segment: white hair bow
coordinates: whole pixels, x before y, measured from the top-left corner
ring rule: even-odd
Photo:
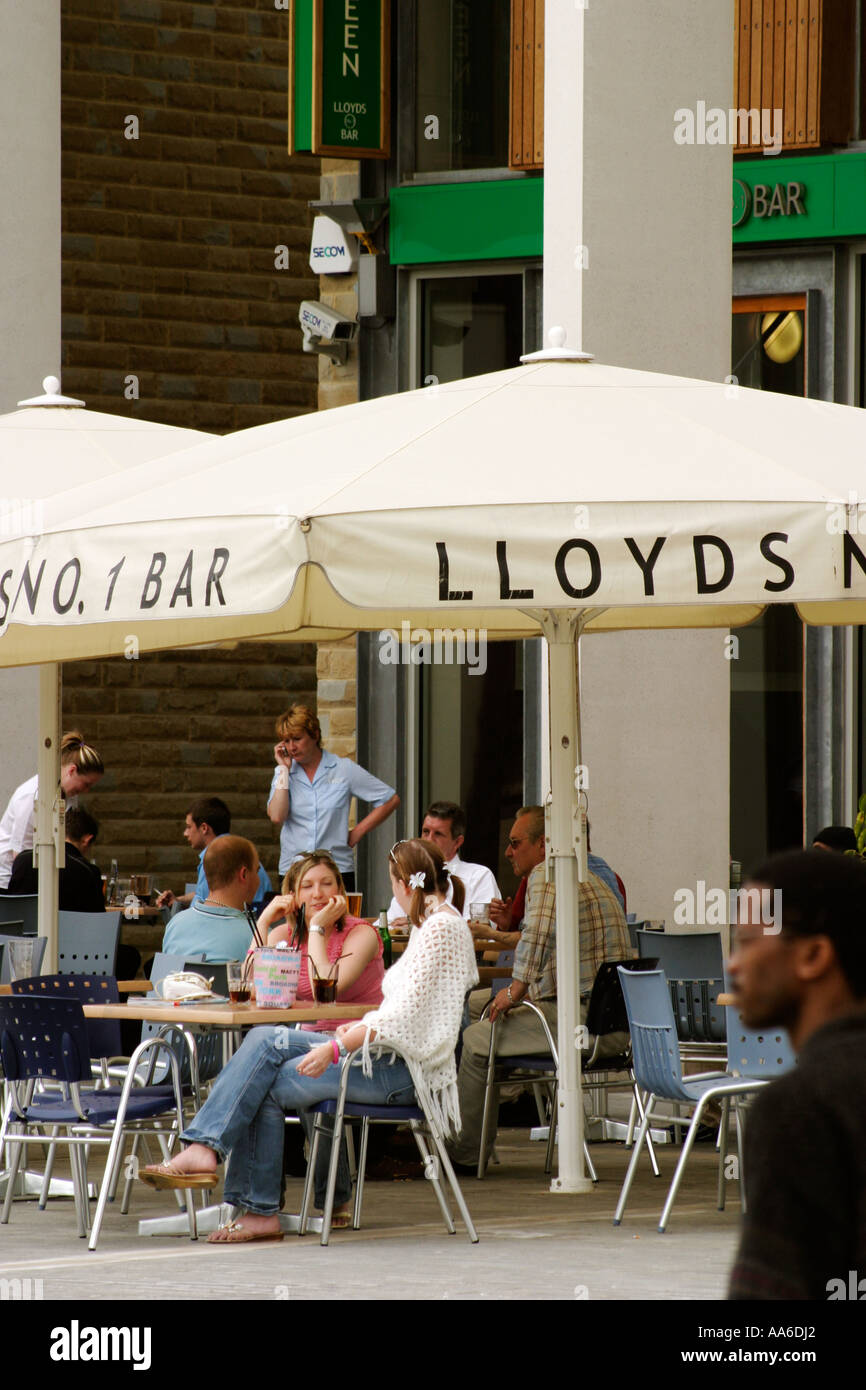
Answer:
[[[409,884],[410,888],[415,889],[423,888],[425,881],[425,875],[423,871],[416,871],[409,877]]]

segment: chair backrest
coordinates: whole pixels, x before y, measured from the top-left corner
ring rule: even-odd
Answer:
[[[192,970],[214,980],[213,988],[216,993],[227,993],[227,965],[205,963],[201,957],[192,958],[171,953],[157,952],[151,961],[151,982],[154,986],[168,974]],[[197,1057],[200,1083],[210,1080],[221,1070],[223,1062],[223,1041],[220,1033],[216,1030],[196,1037]],[[178,1054],[181,1065],[181,1083],[185,1086],[190,1083],[191,1075],[188,1055],[185,1048]],[[165,1025],[145,1021],[142,1025],[142,1042],[160,1031]],[[159,1073],[153,1076],[154,1083],[166,1079],[169,1070],[167,1060],[163,1060],[157,1064]]]
[[[668,980],[697,980],[715,978],[721,980],[723,973],[723,956],[721,938],[719,931],[679,933],[654,932],[638,929],[636,933],[639,955],[644,958],[656,957]]]
[[[625,1001],[618,971],[619,965],[642,970],[655,968],[659,963],[655,960],[638,961],[631,959],[603,962],[596,975],[587,1009],[586,1026],[590,1035],[601,1036],[615,1032],[629,1031],[629,1024]]]
[[[652,932],[639,929],[636,934],[639,953],[643,957],[655,956],[668,979],[673,1009],[681,1041],[722,1042],[725,1038],[725,1021],[723,1010],[714,1002],[722,988],[723,972],[723,957],[720,933],[716,931],[687,933]]]
[[[679,1044],[667,982],[664,970],[632,970],[620,965],[618,971],[625,1001],[632,1046],[635,1075],[639,1085],[655,1094],[672,1100],[685,1101],[691,1099],[683,1088]]]
[[[627,928],[631,945],[634,950],[638,950],[638,943],[637,932],[646,930],[646,921],[637,921],[633,913],[627,919]]]
[[[745,1028],[735,1007],[727,1006],[728,1068],[734,1075],[750,1078],[772,1079],[792,1069],[797,1062],[787,1031],[779,1027],[756,1030]]]
[[[746,1028],[735,1006],[728,1005],[725,1010],[727,1016],[728,1068],[733,1074],[751,1078],[764,1078],[771,1079],[791,1069],[797,1063],[787,1030],[778,1027],[756,1030]],[[726,968],[724,975],[725,992],[730,992],[732,984]]]
[[[35,971],[40,971],[48,939],[41,937],[36,937],[33,942],[34,948],[31,968]],[[11,984],[11,962],[9,950],[4,950],[0,962],[0,984]],[[8,936],[1,934],[0,941],[3,945],[21,940],[20,934]]]
[[[6,923],[23,922],[23,932],[18,934],[31,935],[37,935],[38,899],[36,894],[8,894],[0,894],[0,931],[8,931]]]
[[[121,913],[91,913],[60,911],[58,915],[58,965],[60,974],[91,974],[115,976],[121,921]]]
[[[113,1004],[119,1002],[117,980],[112,976],[73,974],[42,975],[16,981],[14,985],[15,994],[41,998],[69,997],[78,999],[81,1004]],[[111,1019],[85,1019],[90,1046],[90,1057],[96,1059],[118,1057],[122,1052],[120,1021]]]
[[[72,1083],[91,1080],[89,1042],[81,1003],[76,999],[65,997],[38,998],[21,995],[0,996],[0,1056],[7,1081],[18,1081],[44,1077],[55,1081]]]

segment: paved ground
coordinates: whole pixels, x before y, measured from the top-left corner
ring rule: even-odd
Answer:
[[[334,1233],[329,1248],[321,1248],[316,1237],[287,1236],[282,1244],[222,1249],[176,1237],[141,1239],[136,1232],[139,1217],[169,1214],[173,1198],[138,1185],[129,1217],[110,1207],[97,1251],[91,1254],[77,1237],[72,1201],[54,1201],[44,1213],[32,1202],[16,1202],[9,1226],[0,1227],[0,1279],[41,1280],[45,1300],[328,1299],[575,1300],[711,1300],[723,1298],[739,1227],[737,1183],[729,1184],[728,1209],[720,1214],[715,1206],[716,1156],[712,1146],[700,1145],[695,1151],[667,1234],[655,1230],[676,1153],[669,1145],[659,1149],[663,1179],[653,1180],[648,1163],[642,1163],[623,1226],[614,1230],[611,1220],[627,1157],[621,1144],[594,1145],[592,1152],[601,1181],[588,1196],[552,1195],[543,1174],[543,1145],[529,1143],[525,1130],[505,1130],[500,1137],[500,1164],[483,1183],[466,1177],[461,1184],[481,1238],[478,1246],[444,1232],[433,1193],[426,1182],[370,1183],[366,1189],[362,1231]],[[289,1210],[299,1206],[300,1183],[289,1185]]]

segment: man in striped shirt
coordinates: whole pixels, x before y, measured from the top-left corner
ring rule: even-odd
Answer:
[[[556,895],[554,883],[546,881],[543,861],[533,868],[527,880],[526,913],[515,957],[512,982],[493,999],[489,1019],[504,1018],[497,1035],[497,1056],[550,1055],[541,1022],[532,1011],[518,1006],[527,997],[541,1010],[555,1038],[557,1026],[556,930]],[[627,959],[633,956],[620,897],[592,872],[579,887],[580,947],[580,1017],[584,1019],[596,973],[603,961]],[[467,1028],[463,1034],[463,1047],[458,1078],[462,1130],[451,1151],[458,1165],[474,1168],[478,1162],[491,1026],[488,1018]],[[627,1034],[608,1034],[599,1047],[599,1056],[621,1054],[627,1041]],[[532,807],[521,813],[543,833],[543,809]],[[512,828],[511,839],[518,839],[520,820]],[[491,1147],[495,1136],[495,1123],[490,1136]],[[591,1049],[596,1039],[590,1038],[587,1043]],[[513,860],[517,872],[521,866]]]

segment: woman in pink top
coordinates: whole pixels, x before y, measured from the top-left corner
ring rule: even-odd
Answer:
[[[292,866],[282,883],[283,893],[273,899],[259,917],[259,927],[269,930],[268,945],[295,939],[302,956],[297,1001],[312,1001],[313,963],[320,977],[327,976],[335,962],[339,961],[337,996],[339,1002],[381,1004],[383,975],[382,944],[377,931],[366,922],[348,916],[344,884],[339,869],[327,851],[314,851]],[[316,1173],[316,1205],[322,1208],[330,1159],[330,1142],[320,1145]],[[351,1224],[348,1202],[335,1207],[332,1225],[340,1229]],[[330,1033],[340,1025],[340,1019],[303,1025],[308,1030]],[[340,1170],[343,1185],[351,1188],[345,1139],[342,1146]],[[301,1117],[309,1136],[311,1123],[306,1111]],[[298,932],[298,914],[303,905],[304,920]]]
[[[312,1001],[313,966],[320,977],[328,976],[337,961],[337,1001],[377,1004],[382,1001],[382,944],[377,931],[365,921],[348,916],[343,880],[335,863],[326,851],[314,851],[293,866],[283,883],[284,892],[272,900],[259,919],[259,926],[269,931],[268,945],[295,939],[302,955],[300,979],[297,996],[299,1002]],[[339,1025],[340,1019],[305,1025],[314,1031],[333,1032]],[[298,931],[298,915],[301,905],[304,909],[304,922]]]

